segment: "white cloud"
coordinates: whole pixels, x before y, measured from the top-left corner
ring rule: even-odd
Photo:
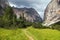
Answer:
[[[9,2],[10,6],[13,7],[13,6],[16,7],[18,6],[14,4]]]
[[[42,18],[43,18],[44,12],[45,9],[47,5],[51,0],[9,0],[11,6],[14,6],[20,8],[27,7],[31,7],[35,8]]]

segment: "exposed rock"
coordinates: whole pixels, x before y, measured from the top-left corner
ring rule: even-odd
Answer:
[[[3,9],[4,8],[8,5],[9,5],[8,1],[6,0],[0,0],[0,5]]]
[[[60,21],[60,0],[51,0],[51,2],[47,5],[44,15],[45,13],[44,20],[44,24],[42,25],[47,26],[48,26],[52,24],[56,23]]]
[[[18,16],[17,17],[18,19],[21,15],[22,17],[24,13],[24,17],[27,21],[32,22],[39,22],[40,21],[41,23],[42,20],[40,16],[34,8],[13,8],[14,13]]]
[[[9,4],[7,0],[0,0],[0,16],[4,13],[4,9],[8,6],[9,6]]]

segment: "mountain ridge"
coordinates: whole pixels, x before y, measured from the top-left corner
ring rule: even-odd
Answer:
[[[22,17],[24,13],[24,15],[25,19],[30,22],[41,22],[42,20],[42,19],[38,13],[34,8],[29,8],[23,7],[25,8],[20,8],[12,7],[14,14],[16,14],[16,15],[18,19],[21,15]],[[1,10],[0,8],[0,14],[4,14],[4,9],[8,6],[10,6],[8,0],[0,0],[0,6]]]
[[[24,16],[26,18],[26,20],[31,22],[38,22],[38,21],[41,22],[42,21],[42,19],[38,13],[34,8],[26,8],[25,6],[24,8],[13,8],[15,14],[18,16],[18,15],[22,15],[24,13]],[[19,18],[17,17],[17,18]],[[18,12],[18,13],[17,12]],[[16,13],[17,13],[17,14]]]

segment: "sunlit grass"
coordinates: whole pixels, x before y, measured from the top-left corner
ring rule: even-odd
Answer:
[[[38,40],[60,40],[60,31],[56,30],[48,29],[38,29],[32,28],[28,28],[28,30],[26,30],[32,34],[32,37],[33,35],[35,39]]]
[[[27,30],[26,31],[28,32],[28,36],[29,34],[32,38],[33,37],[34,40],[60,40],[60,31],[56,30],[48,29],[38,29],[30,27],[31,28],[26,28]],[[13,29],[10,29],[0,28],[0,40],[29,40],[29,39],[25,34],[23,30],[25,29],[19,29],[19,28],[11,30]]]
[[[0,28],[0,40],[28,40],[28,39],[21,29],[16,29],[12,30]]]

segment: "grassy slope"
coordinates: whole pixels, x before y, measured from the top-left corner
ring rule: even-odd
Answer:
[[[34,35],[35,40],[60,40],[60,31],[49,29],[40,29],[28,28],[28,30],[26,30],[32,34],[33,37]]]
[[[0,40],[28,40],[28,39],[21,29],[17,29],[13,30],[4,29],[0,28]]]
[[[27,31],[27,33],[35,39],[33,40],[60,40],[60,31],[49,29],[37,29],[30,27],[31,28],[27,28],[28,33]],[[11,30],[0,28],[0,40],[29,40],[28,37],[27,38],[23,31],[25,29],[19,29]]]

